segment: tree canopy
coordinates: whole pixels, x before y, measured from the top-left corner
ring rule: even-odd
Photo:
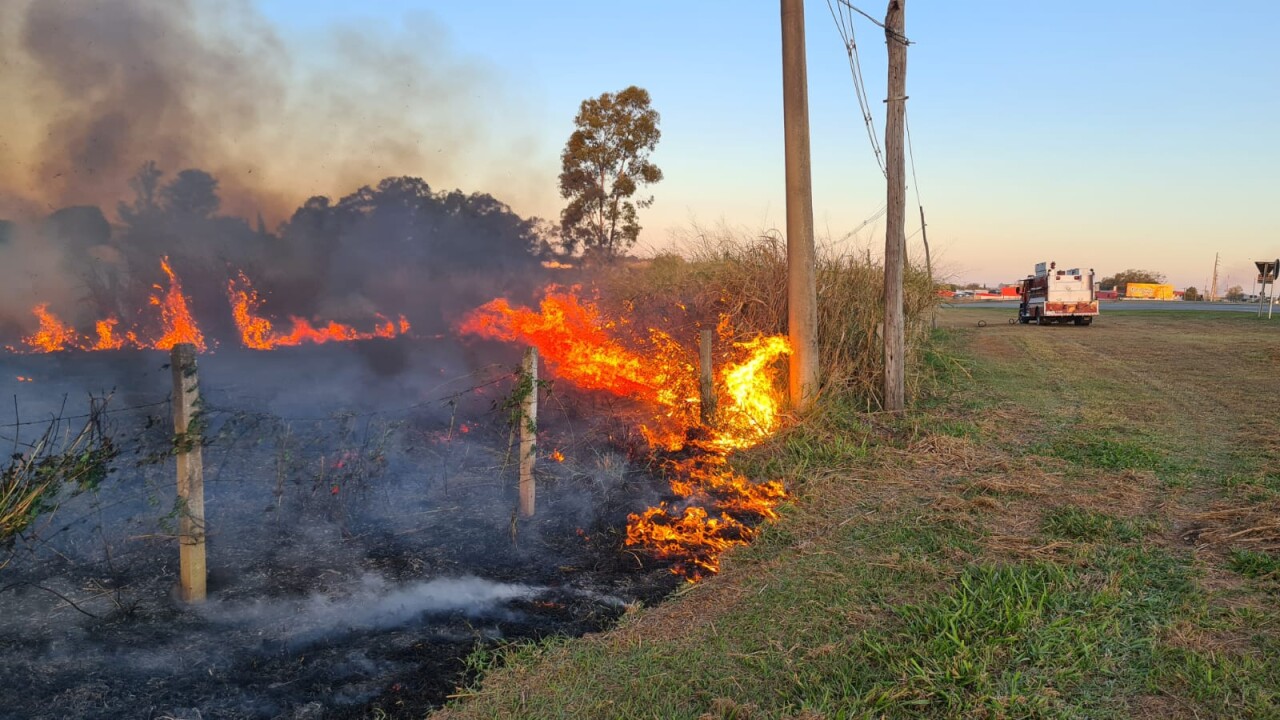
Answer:
[[[583,102],[575,119],[575,128],[562,154],[561,194],[568,202],[561,215],[561,241],[567,252],[582,249],[611,258],[634,245],[641,229],[636,208],[647,208],[653,203],[653,196],[631,200],[641,186],[660,182],[663,172],[649,159],[661,136],[658,113],[652,108],[649,92],[634,85],[616,93],[606,93]]]
[[[1114,289],[1123,293],[1128,283],[1142,283],[1161,284],[1165,282],[1165,275],[1154,271],[1135,269],[1129,269],[1103,278],[1097,283],[1100,289],[1110,290]]]

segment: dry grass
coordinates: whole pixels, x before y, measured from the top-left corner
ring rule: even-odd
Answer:
[[[775,232],[750,235],[729,230],[694,227],[680,242],[680,252],[663,254],[639,266],[619,266],[605,271],[601,281],[606,302],[625,305],[626,309],[666,313],[667,323],[661,327],[675,326],[677,331],[716,326],[722,316],[727,316],[735,329],[735,339],[744,340],[759,333],[785,334],[787,330],[786,242]],[[857,398],[869,409],[878,406],[881,392],[883,360],[880,339],[883,310],[883,266],[862,256],[819,253],[816,271],[820,368],[824,393]],[[917,394],[924,378],[919,360],[937,298],[922,267],[906,267],[904,293],[907,345],[908,393]]]
[[[1259,503],[1241,506],[1229,506],[1207,512],[1192,515],[1190,519],[1193,525],[1182,533],[1182,537],[1189,542],[1205,545],[1243,547],[1258,551],[1280,552],[1280,499],[1271,499]]]

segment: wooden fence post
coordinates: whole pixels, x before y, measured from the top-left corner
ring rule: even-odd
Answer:
[[[519,509],[522,516],[529,517],[535,514],[535,482],[533,474],[536,456],[537,398],[538,392],[537,369],[537,360],[538,354],[536,348],[530,347],[525,352],[522,371],[522,386],[526,379],[529,384],[527,393],[523,400],[520,424]]]
[[[700,340],[700,384],[701,418],[703,425],[709,427],[712,423],[717,407],[713,372],[712,349],[713,334],[711,329],[702,329]]]
[[[205,599],[207,578],[202,457],[200,424],[197,420],[199,401],[199,391],[195,348],[192,344],[180,343],[171,348],[171,365],[174,391],[172,403],[175,434],[177,479],[178,528],[180,555],[180,595],[183,602],[198,603]]]

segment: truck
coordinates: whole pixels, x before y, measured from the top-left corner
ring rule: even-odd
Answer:
[[[1041,262],[1036,265],[1035,273],[1021,281],[1018,322],[1025,324],[1033,322],[1040,325],[1072,322],[1077,325],[1089,326],[1100,313],[1095,287],[1093,269],[1084,270],[1077,268],[1063,270],[1057,268],[1056,262]]]

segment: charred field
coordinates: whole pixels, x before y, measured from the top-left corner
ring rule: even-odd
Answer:
[[[91,490],[66,490],[0,554],[0,704],[9,717],[364,717],[379,711],[394,717],[420,716],[468,679],[467,657],[474,649],[515,640],[588,633],[608,627],[634,604],[653,604],[683,582],[666,563],[623,546],[628,516],[672,495],[628,422],[628,402],[555,387],[544,402],[539,443],[562,461],[539,461],[537,515],[518,518],[510,424],[501,409],[519,356],[515,349],[487,348],[500,362],[481,364],[461,342],[400,338],[255,352],[224,347],[201,357],[209,599],[189,607],[176,598],[177,561],[172,421],[169,416],[167,353],[146,350],[0,356],[0,393],[15,398],[15,416],[0,431],[17,455],[53,422],[69,428],[82,421],[87,394],[111,395],[101,420],[114,449],[105,476]]]

